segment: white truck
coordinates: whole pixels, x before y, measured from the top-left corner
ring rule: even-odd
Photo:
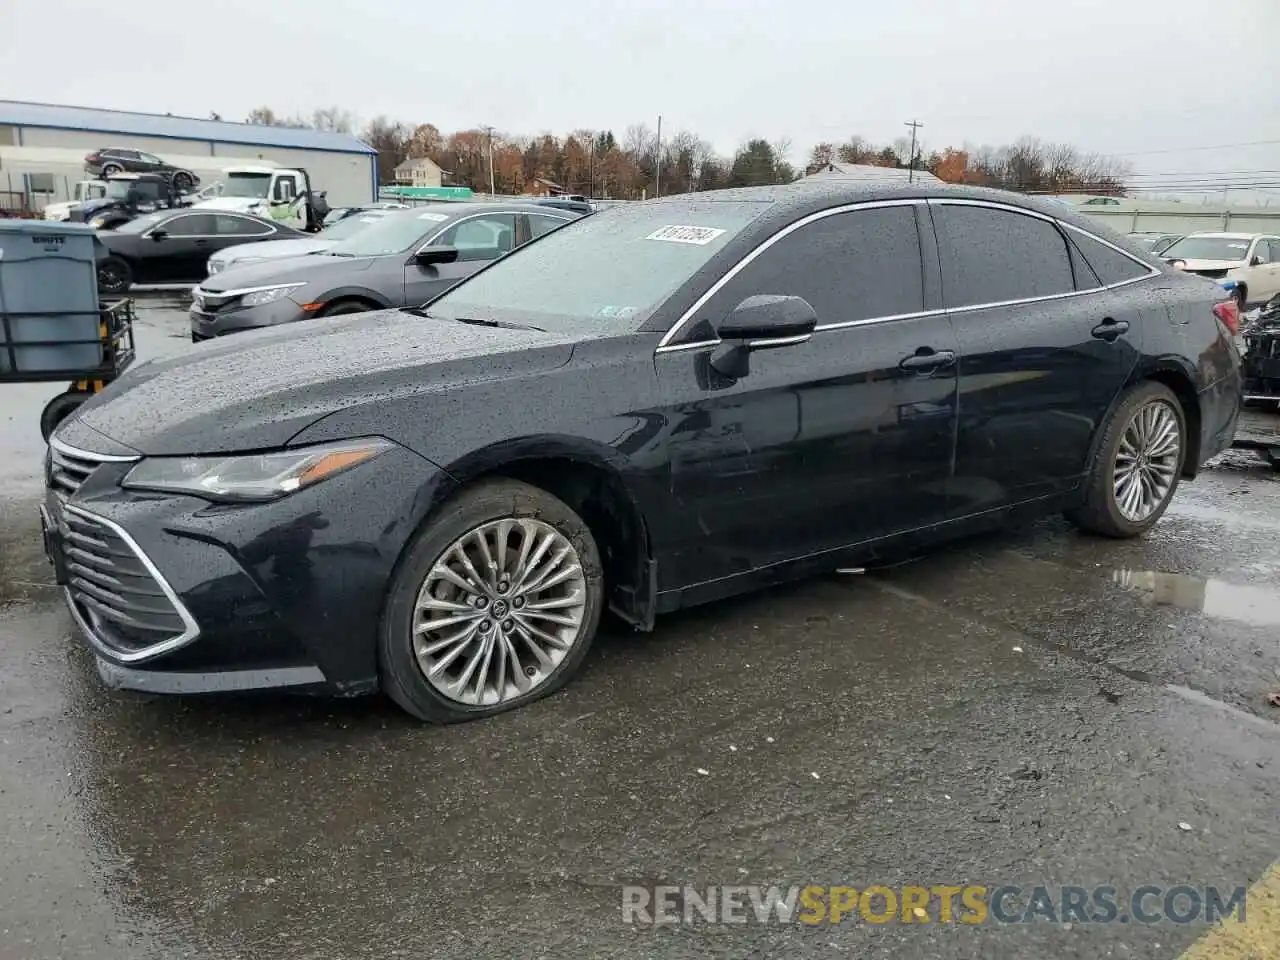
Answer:
[[[47,204],[43,209],[43,216],[45,220],[59,221],[66,221],[70,219],[71,208],[88,201],[104,198],[108,186],[104,180],[81,180],[73,185],[73,199]]]
[[[301,168],[285,168],[261,165],[244,165],[224,168],[222,195],[194,204],[198,208],[224,210],[248,213],[274,220],[296,229],[313,232],[319,229],[328,210],[324,193],[313,190],[307,171]]]

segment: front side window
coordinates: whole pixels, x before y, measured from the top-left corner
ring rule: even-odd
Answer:
[[[268,196],[271,182],[271,173],[233,173],[228,175],[223,192],[224,197],[264,199]]]
[[[139,157],[142,161],[152,164],[161,164],[162,162],[160,158],[154,155],[140,152]]]
[[[1052,222],[1020,213],[991,207],[950,204],[936,204],[932,208],[941,261],[944,299],[948,307],[955,308],[1036,298],[1074,292],[1075,287],[1069,251],[1064,237]]]
[[[1152,268],[1141,263],[1085,233],[1077,230],[1067,230],[1071,242],[1103,284],[1108,286],[1130,280],[1137,279],[1150,274]]]
[[[515,235],[515,214],[493,214],[462,220],[444,232],[434,243],[438,245],[457,247],[460,261],[488,260],[495,259],[513,248]]]
[[[1256,259],[1262,264],[1268,264],[1272,262],[1272,252],[1269,243],[1266,239],[1259,239],[1256,244],[1254,250],[1251,260]]]
[[[917,313],[924,309],[922,261],[914,208],[908,205],[859,210],[825,217],[801,228],[775,242],[735,275],[699,313],[697,330],[690,333],[694,340],[713,335],[714,326],[743,300],[754,295],[786,295],[802,297],[814,308],[819,326]]]

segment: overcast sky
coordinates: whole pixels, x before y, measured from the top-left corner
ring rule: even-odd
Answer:
[[[749,136],[790,137],[797,162],[819,140],[839,141],[855,133],[882,143],[904,134],[904,120],[919,118],[927,150],[962,142],[1001,144],[1026,134],[1126,157],[1136,170],[1172,181],[1184,172],[1272,171],[1280,184],[1280,0],[960,0],[634,0],[434,3],[399,0],[220,0],[192,18],[178,0],[126,0],[96,8],[75,0],[0,0],[0,97],[236,119],[264,103],[284,114],[337,104],[366,120],[380,113],[407,122],[432,122],[445,132],[486,123],[513,134],[611,127],[620,136],[628,124],[663,117],[663,132],[690,128],[728,154]],[[1201,149],[1257,141],[1259,146]]]

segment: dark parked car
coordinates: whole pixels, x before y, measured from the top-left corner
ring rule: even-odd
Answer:
[[[122,172],[159,174],[172,182],[175,189],[180,193],[189,192],[200,183],[200,178],[191,171],[168,163],[155,155],[134,149],[109,147],[97,150],[85,157],[85,169],[95,176],[106,177]]]
[[[576,218],[573,213],[524,203],[443,203],[390,212],[364,230],[308,256],[240,266],[210,275],[193,293],[191,336],[197,341],[254,328],[279,325],[318,316],[329,316],[423,303],[514,248]]]
[[[232,245],[266,240],[303,238],[307,235],[267,219],[240,213],[194,209],[176,209],[149,214],[128,222],[114,230],[101,231],[98,235],[109,254],[98,262],[98,284],[100,292],[110,295],[122,294],[134,283],[196,283],[205,277],[207,260],[212,253]]]
[[[289,687],[353,694],[381,688],[418,718],[459,721],[520,706],[562,686],[583,662],[604,608],[645,630],[659,614],[848,563],[862,563],[1022,516],[1066,511],[1080,528],[1112,537],[1136,537],[1158,521],[1179,484],[1230,443],[1241,396],[1235,306],[1214,283],[1178,274],[1072,211],[1007,193],[942,186],[841,183],[776,187],[666,198],[598,213],[504,257],[421,309],[374,312],[250,334],[137,368],[84,405],[54,433],[48,469],[48,542],[72,611],[110,684],[158,692]]]

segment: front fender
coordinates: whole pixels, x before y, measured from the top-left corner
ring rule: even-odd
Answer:
[[[387,309],[399,306],[380,292],[365,286],[351,284],[335,288],[319,296],[308,296],[308,302],[323,302],[327,304],[341,299],[357,299],[366,300],[377,304],[379,309]]]

